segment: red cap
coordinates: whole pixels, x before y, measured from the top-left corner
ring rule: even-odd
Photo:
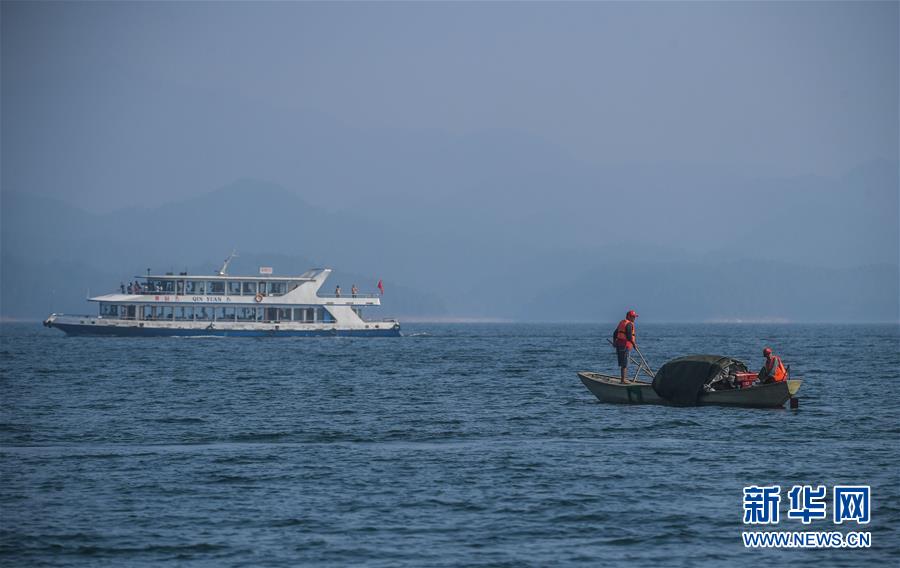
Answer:
[[[626,315],[626,319],[632,320],[638,317],[638,314],[633,310],[629,310]]]

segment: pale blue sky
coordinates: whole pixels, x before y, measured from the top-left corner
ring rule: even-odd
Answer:
[[[314,117],[363,132],[428,133],[435,136],[473,136],[498,130],[522,133],[585,165],[686,164],[766,175],[838,175],[871,159],[896,159],[898,151],[898,8],[897,2],[610,3],[17,3],[3,2],[3,188],[57,195],[102,211],[138,203],[150,188],[164,201],[186,192],[202,193],[240,177],[260,177],[303,190],[293,165],[300,157],[276,154],[266,144],[285,144],[280,126]]]

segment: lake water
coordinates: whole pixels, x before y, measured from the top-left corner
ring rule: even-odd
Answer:
[[[763,344],[771,345],[803,380],[799,410],[619,406],[600,403],[578,380],[576,370],[616,371],[614,354],[605,341],[614,325],[405,325],[405,337],[391,339],[71,338],[31,323],[2,325],[0,435],[0,563],[16,565],[153,565],[169,560],[198,565],[544,566],[561,564],[710,566],[786,561],[794,565],[864,565],[895,562],[900,552],[900,332],[898,326],[708,325],[639,325],[642,350],[654,368],[669,358],[696,352],[729,354],[759,368]],[[834,485],[872,485],[872,522],[865,526],[834,525],[830,519],[807,526],[782,518],[780,530],[868,530],[873,534],[871,550],[746,550],[741,543],[743,486],[779,483],[785,491],[794,483]]]

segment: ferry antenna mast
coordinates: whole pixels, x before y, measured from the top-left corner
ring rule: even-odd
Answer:
[[[234,258],[238,256],[236,249],[234,249],[231,253],[224,261],[222,266],[218,272],[218,275],[225,276],[227,272],[228,267],[230,263]]]

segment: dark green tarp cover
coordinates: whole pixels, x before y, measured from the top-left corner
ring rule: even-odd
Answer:
[[[722,355],[689,355],[672,360],[664,364],[657,372],[652,384],[655,391],[663,398],[675,403],[688,405],[696,403],[699,397],[703,392],[703,386],[735,363],[741,368],[745,368],[744,364],[737,360]]]

